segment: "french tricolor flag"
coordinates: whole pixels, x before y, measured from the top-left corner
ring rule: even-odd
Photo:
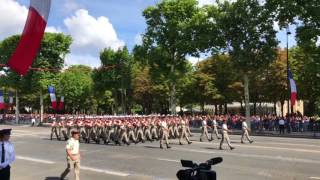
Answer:
[[[47,23],[48,18],[51,4],[51,0],[31,0],[27,20],[21,38],[17,47],[11,56],[8,62],[9,67],[20,75],[25,75],[31,66],[33,61],[36,57],[44,34]]]
[[[5,109],[4,96],[3,90],[0,90],[0,109],[2,109],[0,110]]]
[[[297,89],[296,84],[293,78],[292,72],[291,71],[289,67],[288,71],[288,75],[290,84],[291,94],[291,105],[294,106],[296,102],[297,98]]]
[[[62,96],[60,98],[59,109],[61,112],[64,108],[64,96]]]
[[[49,86],[48,89],[52,105],[52,107],[55,111],[57,108],[57,104],[56,99],[55,90],[53,86]]]

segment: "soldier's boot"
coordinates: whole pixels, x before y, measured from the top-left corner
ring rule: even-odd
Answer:
[[[172,147],[168,145],[170,144],[166,144],[168,150],[169,149],[171,148]]]

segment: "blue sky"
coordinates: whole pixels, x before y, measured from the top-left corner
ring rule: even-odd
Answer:
[[[75,41],[71,48],[71,53],[66,59],[67,65],[76,64],[86,64],[92,66],[99,66],[99,51],[104,47],[109,46],[115,49],[120,46],[127,45],[130,51],[139,40],[139,34],[143,33],[146,27],[142,12],[146,7],[155,5],[158,0],[52,0],[52,6],[49,18],[47,31],[52,32],[63,32],[72,35]],[[16,20],[20,22],[19,25],[15,26],[9,21],[1,24],[9,24],[8,27],[15,28],[14,31],[8,29],[7,32],[2,33],[0,28],[0,41],[12,33],[17,33],[23,29],[23,17],[26,16],[29,0],[0,0],[0,12],[4,8],[2,4],[11,4],[12,6],[8,7],[7,11],[22,16]],[[277,35],[280,42],[279,47],[286,47],[286,35],[285,31],[280,31]],[[289,45],[290,47],[296,44],[294,30],[290,30],[294,33],[289,37]],[[213,0],[199,0],[201,4],[212,3]],[[199,60],[194,58],[189,59],[193,62]],[[0,17],[0,21],[4,21],[5,17]],[[87,25],[90,27],[82,28]],[[18,13],[23,10],[24,13]],[[10,17],[10,13],[8,15],[8,20]],[[275,22],[275,27],[277,30],[277,26]],[[1,14],[5,15],[6,13]]]

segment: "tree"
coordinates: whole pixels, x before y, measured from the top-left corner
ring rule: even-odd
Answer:
[[[238,73],[243,76],[245,99],[246,113],[247,121],[249,121],[250,112],[249,99],[249,77],[250,73],[264,68],[275,59],[275,51],[278,43],[276,39],[276,33],[273,29],[273,20],[263,5],[259,4],[259,1],[255,0],[239,0],[232,3],[226,1],[222,3],[218,3],[220,13],[218,17],[212,17],[217,20],[222,32],[219,36],[223,36],[227,45],[226,50],[229,54],[232,61]]]
[[[93,74],[93,78],[95,83],[94,85],[95,91],[99,92],[104,94],[106,90],[112,91],[113,100],[115,108],[114,109],[117,113],[121,112],[125,115],[130,108],[130,94],[132,94],[131,82],[131,78],[132,72],[131,73],[132,63],[132,57],[129,53],[128,49],[125,47],[116,51],[109,48],[102,50],[100,54],[101,65],[102,66],[94,70]],[[121,110],[120,112],[118,108],[120,103]]]
[[[67,112],[74,113],[87,113],[87,110],[92,113],[97,109],[94,106],[95,104],[93,100],[93,89],[92,70],[90,67],[82,65],[75,65],[70,67],[60,74],[59,79],[60,84],[61,92],[66,98],[65,104]]]
[[[176,113],[176,91],[177,81],[179,73],[176,73],[177,67],[178,66],[184,63],[186,55],[191,54],[195,54],[201,50],[200,41],[198,38],[195,28],[200,19],[203,15],[198,6],[196,0],[186,0],[182,1],[178,0],[164,0],[155,6],[144,9],[143,15],[146,20],[147,28],[145,33],[143,36],[143,41],[144,45],[147,49],[147,53],[156,49],[161,51],[163,54],[167,55],[166,62],[166,66],[170,67],[169,75],[170,101],[170,107],[172,115]]]

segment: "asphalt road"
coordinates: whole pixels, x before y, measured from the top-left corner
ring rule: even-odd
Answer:
[[[252,144],[240,144],[240,136],[231,136],[231,140],[236,149],[232,151],[225,146],[225,150],[218,150],[218,139],[211,142],[199,142],[199,133],[192,138],[194,144],[180,146],[176,140],[172,140],[172,149],[160,149],[158,142],[140,144],[127,146],[121,146],[89,144],[81,144],[80,147],[82,153],[81,170],[80,175],[82,180],[111,180],[132,179],[136,180],[153,179],[175,179],[176,172],[181,168],[180,159],[189,159],[198,162],[202,162],[213,157],[221,156],[224,160],[222,163],[213,167],[217,172],[219,180],[303,180],[320,179],[320,173],[319,169],[320,161],[320,140],[314,139],[302,139],[274,137],[253,137],[255,142]],[[12,166],[12,180],[57,180],[59,176],[66,166],[65,151],[65,141],[49,140],[50,128],[45,128],[22,126],[7,126],[1,125],[0,129],[9,127],[13,129],[12,141],[15,145],[16,155],[16,160]],[[68,179],[73,179],[73,173],[71,173]]]

